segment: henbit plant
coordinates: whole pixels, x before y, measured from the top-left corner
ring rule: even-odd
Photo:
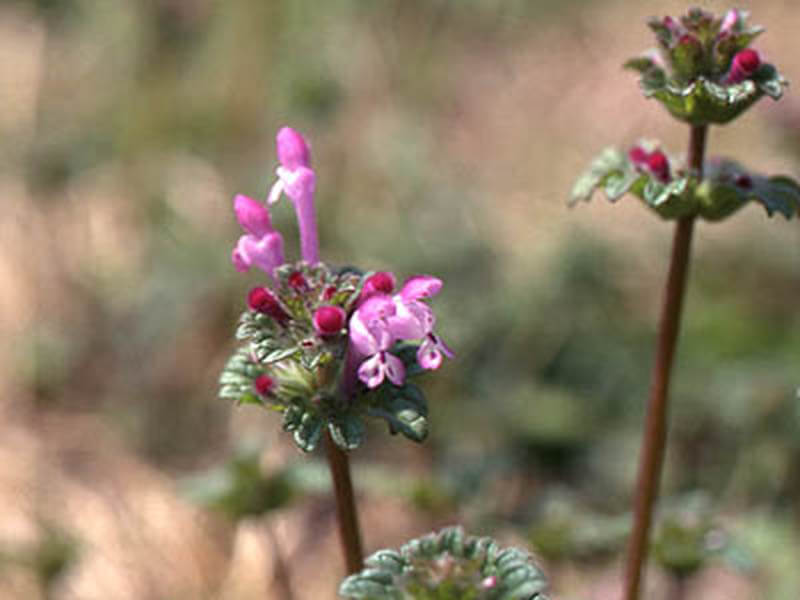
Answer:
[[[386,272],[363,272],[353,267],[339,268],[320,262],[314,204],[316,176],[310,164],[310,149],[303,136],[286,126],[277,133],[278,176],[267,197],[270,205],[285,194],[293,201],[300,232],[301,260],[290,264],[285,260],[282,235],[273,228],[268,207],[242,194],[234,198],[234,213],[245,231],[232,252],[232,263],[242,273],[255,265],[267,275],[268,285],[252,288],[247,299],[248,309],[241,316],[236,336],[242,343],[227,363],[220,378],[220,396],[242,404],[252,404],[283,413],[283,427],[302,451],[312,451],[324,437],[335,492],[339,525],[348,574],[358,571],[362,565],[361,541],[347,452],[358,447],[364,438],[364,417],[376,417],[386,421],[390,430],[420,443],[427,436],[427,405],[421,390],[409,381],[426,370],[437,369],[452,352],[434,331],[435,315],[426,301],[440,291],[443,282],[435,277],[421,275],[408,278],[399,289],[394,274]]]
[[[685,163],[670,159],[653,143],[640,143],[626,152],[607,149],[577,182],[572,191],[572,203],[588,200],[600,188],[612,202],[629,192],[638,197],[662,218],[677,220],[664,299],[649,403],[647,412],[637,484],[634,524],[627,557],[624,599],[638,599],[654,504],[657,495],[666,442],[669,381],[675,352],[688,269],[693,228],[697,217],[716,222],[725,218],[751,200],[761,203],[770,215],[778,211],[788,219],[800,212],[800,186],[788,177],[768,177],[753,173],[728,159],[704,160],[708,126],[732,121],[764,95],[779,99],[786,83],[773,66],[764,62],[758,52],[748,46],[764,29],[748,25],[748,12],[729,10],[722,19],[700,9],[692,9],[681,18],[653,18],[647,23],[656,35],[659,49],[629,61],[625,65],[640,72],[643,95],[657,99],[675,118],[690,125],[689,149]]]
[[[408,541],[398,550],[381,550],[368,557],[364,571],[344,579],[339,590],[341,597],[359,600],[546,600],[544,594],[547,584],[542,571],[535,565],[531,556],[522,550],[513,547],[503,549],[491,538],[466,536],[460,527],[451,527]]]

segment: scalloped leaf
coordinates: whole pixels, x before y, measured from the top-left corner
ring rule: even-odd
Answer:
[[[409,541],[398,551],[382,550],[371,556],[365,562],[368,568],[343,580],[339,590],[340,595],[346,598],[365,600],[403,599],[408,600],[545,600],[546,579],[529,554],[516,548],[499,549],[495,541],[490,538],[467,537],[460,527],[451,527]]]
[[[369,415],[387,420],[391,434],[401,433],[409,439],[418,442],[424,441],[428,435],[427,403],[421,391],[415,385],[408,383],[400,388],[392,388],[379,395],[378,403],[369,409]]]
[[[365,427],[362,421],[358,418],[352,415],[346,415],[342,420],[329,423],[328,427],[331,437],[338,447],[346,451],[355,449],[360,446],[363,440]]]
[[[324,423],[322,419],[314,413],[298,405],[290,405],[285,411],[282,425],[284,430],[292,433],[295,442],[299,448],[306,452],[312,451],[317,445],[322,434]]]
[[[763,205],[770,217],[775,212],[782,214],[787,220],[800,213],[800,185],[792,179],[786,176],[774,176],[767,178],[757,177],[753,179],[754,185],[751,194],[753,199]]]

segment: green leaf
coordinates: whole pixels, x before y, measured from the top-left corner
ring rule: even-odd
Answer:
[[[355,449],[361,445],[364,435],[364,427],[363,423],[358,417],[350,415],[346,415],[342,420],[329,423],[328,426],[333,441],[342,449],[347,451]]]
[[[427,404],[423,395],[419,389],[412,384],[407,384],[401,388],[391,390],[387,393],[380,395],[379,404],[369,409],[369,415],[383,418],[388,422],[391,433],[401,432],[405,437],[417,442],[425,441],[428,433],[427,410]]]
[[[754,178],[754,188],[752,193],[756,200],[763,205],[770,217],[775,212],[782,214],[787,220],[796,214],[800,213],[800,186],[791,178],[784,176],[774,176],[769,178]]]

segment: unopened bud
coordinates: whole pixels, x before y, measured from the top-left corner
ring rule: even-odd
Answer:
[[[329,336],[339,334],[343,329],[346,319],[346,313],[341,307],[335,306],[322,306],[315,311],[313,317],[313,325],[318,334],[322,336]]]
[[[760,55],[757,51],[750,48],[747,48],[737,53],[734,57],[729,72],[724,82],[731,84],[740,83],[755,73],[761,65]]]
[[[262,396],[268,396],[272,391],[274,387],[275,383],[273,379],[269,375],[265,374],[261,374],[256,378],[254,382],[254,386],[257,392]]]
[[[257,287],[250,290],[248,294],[248,305],[252,310],[266,314],[270,316],[282,325],[290,318],[283,308],[275,295],[268,289],[264,287]]]

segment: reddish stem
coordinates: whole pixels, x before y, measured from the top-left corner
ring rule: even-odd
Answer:
[[[348,574],[358,573],[363,567],[363,552],[354,495],[348,455],[336,445],[327,429],[325,433],[325,442],[328,462],[334,486],[338,524],[342,549],[345,559]]]
[[[694,217],[684,217],[677,222],[673,240],[672,253],[663,304],[656,357],[653,371],[651,391],[647,411],[636,490],[634,525],[627,554],[624,600],[638,600],[643,576],[643,565],[647,553],[654,506],[658,492],[667,438],[668,396],[670,377],[675,353],[686,286],[694,221]],[[707,126],[692,126],[689,147],[689,168],[698,178],[702,178],[704,153],[707,130]]]

